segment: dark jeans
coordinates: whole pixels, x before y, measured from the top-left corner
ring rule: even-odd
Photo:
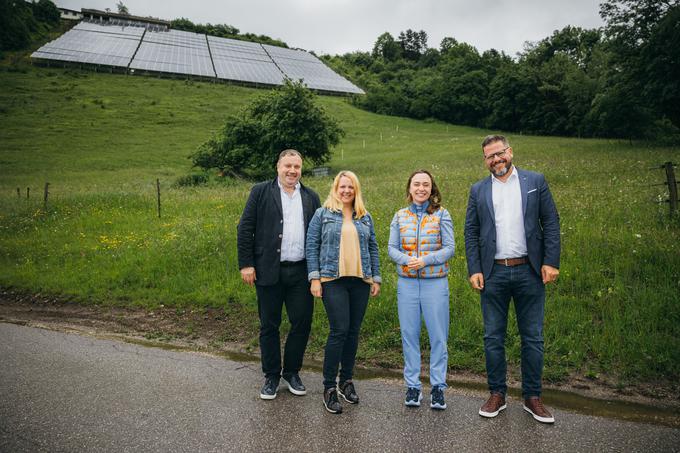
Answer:
[[[485,287],[481,294],[481,301],[484,324],[484,343],[488,384],[490,392],[499,392],[505,395],[507,390],[506,375],[505,341],[510,299],[514,301],[517,322],[521,340],[521,357],[522,391],[523,397],[540,396],[543,365],[543,330],[545,291],[541,278],[526,264],[511,267],[495,264],[489,278],[485,283]]]
[[[325,354],[323,366],[324,388],[335,387],[338,373],[338,367],[341,363],[340,382],[352,379],[358,343],[359,331],[367,308],[370,289],[370,285],[359,278],[351,277],[342,277],[322,284],[322,299],[329,320],[330,330],[325,349]]]
[[[282,374],[279,328],[281,323],[282,309],[284,303],[291,326],[285,345],[283,363],[283,375],[287,376],[300,372],[311,327],[313,311],[313,301],[307,276],[306,262],[302,261],[291,266],[281,266],[279,280],[275,285],[265,286],[256,286],[260,324],[260,342],[262,369],[266,376],[278,376]]]

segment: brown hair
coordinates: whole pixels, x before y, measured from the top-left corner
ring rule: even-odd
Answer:
[[[422,170],[417,170],[411,174],[408,180],[406,187],[406,198],[409,203],[414,202],[410,193],[410,185],[412,180],[415,175],[420,174],[424,174],[428,175],[431,181],[432,186],[430,195],[428,199],[429,203],[427,210],[428,214],[432,214],[440,208],[442,199],[440,192],[431,173],[427,170],[421,169]]]
[[[502,142],[504,147],[510,147],[509,143],[506,137],[502,135],[487,135],[484,139],[481,146],[483,151],[487,145],[498,142]]]

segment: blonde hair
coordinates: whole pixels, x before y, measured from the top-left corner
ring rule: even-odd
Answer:
[[[354,214],[356,219],[363,218],[367,213],[361,193],[361,189],[359,181],[356,175],[350,171],[340,171],[336,176],[333,182],[329,195],[323,205],[327,209],[338,212],[341,212],[343,207],[343,203],[339,198],[337,193],[341,177],[347,177],[353,183],[355,196],[353,204]]]

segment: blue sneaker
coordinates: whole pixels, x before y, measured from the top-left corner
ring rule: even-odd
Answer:
[[[420,403],[422,399],[422,393],[420,389],[413,387],[408,387],[407,389],[405,401],[405,406],[416,407],[420,406]]]
[[[436,386],[432,388],[431,395],[431,401],[430,408],[438,410],[444,410],[447,406],[444,397],[443,386]]]

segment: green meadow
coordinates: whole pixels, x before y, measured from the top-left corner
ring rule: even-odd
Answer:
[[[236,256],[236,225],[253,181],[223,180],[212,174],[206,186],[178,187],[178,178],[197,172],[187,157],[232,114],[263,91],[231,85],[43,68],[9,71],[0,71],[0,287],[53,295],[84,303],[183,308],[217,307],[252,319],[252,347],[257,341],[255,291],[240,282]],[[671,382],[680,376],[680,219],[669,219],[666,188],[664,171],[655,168],[667,161],[680,162],[680,149],[621,141],[509,135],[517,166],[545,173],[561,215],[563,253],[560,280],[548,288],[545,325],[545,378],[557,382],[573,374],[611,379],[623,387],[629,383]],[[478,295],[469,288],[465,261],[463,227],[469,186],[487,175],[479,146],[486,130],[372,114],[355,108],[344,98],[321,96],[318,100],[348,131],[329,164],[333,172],[349,168],[359,175],[368,207],[375,218],[384,283],[380,297],[371,300],[361,336],[359,362],[400,367],[401,347],[396,306],[396,272],[387,255],[389,224],[395,211],[405,205],[405,182],[412,170],[425,167],[434,174],[455,224],[456,254],[451,263],[451,331],[449,339],[449,364],[452,371],[484,372],[481,314]],[[322,305],[317,301],[310,350],[322,351],[328,327]],[[508,355],[517,373],[520,343],[512,319],[508,339]],[[333,178],[305,176],[303,181],[325,198]],[[156,178],[161,184],[162,217],[156,211]],[[44,183],[50,182],[47,208],[43,204]]]

